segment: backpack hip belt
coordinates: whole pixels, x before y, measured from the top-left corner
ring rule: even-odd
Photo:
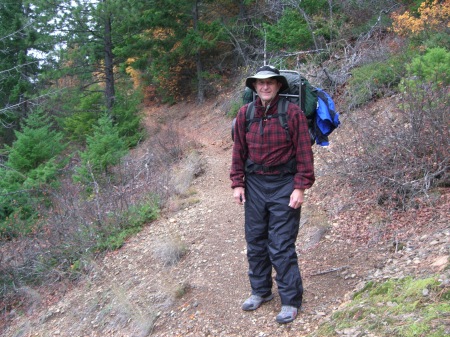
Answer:
[[[251,174],[260,171],[267,173],[280,172],[280,174],[289,174],[287,173],[295,174],[297,170],[296,169],[296,162],[295,158],[293,158],[286,163],[278,165],[272,166],[267,166],[255,163],[249,159],[246,160],[245,167],[245,171],[247,174]]]

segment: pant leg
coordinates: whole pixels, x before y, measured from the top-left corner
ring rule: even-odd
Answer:
[[[268,226],[269,214],[266,208],[266,199],[264,191],[264,181],[261,175],[252,175],[246,176],[246,183],[245,222],[245,236],[247,244],[247,258],[249,266],[248,275],[253,294],[265,297],[272,293],[272,266],[269,255],[268,248]]]
[[[274,187],[268,198],[267,206],[269,211],[269,235],[268,239],[269,253],[273,266],[276,271],[276,280],[282,305],[289,305],[299,308],[302,302],[303,288],[302,282],[295,245],[299,229],[300,217],[301,209],[294,209],[288,206],[291,194],[293,190],[293,176],[281,176],[278,181],[274,181]]]

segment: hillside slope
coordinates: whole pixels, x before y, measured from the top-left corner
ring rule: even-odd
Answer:
[[[174,118],[183,143],[194,142],[203,165],[203,173],[193,181],[189,190],[182,198],[168,204],[168,210],[120,249],[95,262],[90,273],[75,286],[68,286],[63,296],[35,293],[35,305],[26,313],[12,313],[12,324],[2,336],[277,336],[308,336],[321,322],[330,318],[330,314],[349,298],[349,294],[370,279],[382,279],[418,273],[423,274],[440,272],[449,253],[450,233],[447,217],[435,227],[424,228],[420,236],[411,236],[406,244],[410,249],[399,252],[391,250],[392,242],[379,241],[375,244],[362,244],[345,234],[345,223],[339,220],[339,211],[330,214],[330,205],[324,205],[321,198],[323,191],[333,180],[332,166],[326,164],[333,155],[333,148],[315,148],[316,156],[317,184],[309,191],[302,213],[302,225],[298,240],[298,253],[305,286],[304,306],[298,318],[292,324],[280,325],[274,321],[280,306],[279,296],[254,312],[243,312],[240,308],[241,303],[249,294],[243,225],[243,208],[233,203],[228,174],[231,156],[230,121],[217,107],[216,102],[209,102],[200,108],[191,103],[172,106],[149,107],[146,112],[146,124],[150,135],[156,133],[161,119]],[[160,250],[174,249],[181,244],[186,248],[186,253],[177,264],[169,264],[161,259]],[[345,126],[335,132],[332,141],[345,141]],[[342,200],[347,194],[343,191],[334,196],[344,205],[352,200]],[[137,156],[145,149],[146,143],[132,153]],[[355,330],[341,335],[356,336]],[[340,189],[334,188],[332,194]]]

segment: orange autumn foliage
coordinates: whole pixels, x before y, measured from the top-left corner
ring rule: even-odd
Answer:
[[[407,36],[416,35],[426,30],[441,31],[450,28],[450,0],[441,1],[435,0],[433,1],[426,1],[421,4],[418,10],[419,17],[412,15],[409,11],[405,11],[403,14],[395,13],[391,16],[393,20],[392,30],[396,33],[402,36]]]

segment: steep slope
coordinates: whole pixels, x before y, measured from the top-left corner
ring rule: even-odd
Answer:
[[[422,268],[422,272],[433,272],[432,264],[438,256],[448,255],[450,231],[443,231],[410,240],[424,245],[437,239],[432,250],[414,250],[398,255],[391,252],[387,243],[363,246],[340,233],[341,222],[330,222],[330,217],[317,192],[333,181],[333,174],[325,159],[332,155],[332,149],[316,149],[318,178],[317,186],[309,192],[303,209],[302,226],[298,239],[298,253],[305,286],[304,306],[297,320],[287,325],[279,325],[274,320],[281,304],[278,297],[254,312],[243,312],[240,308],[241,303],[249,294],[243,225],[243,208],[233,203],[228,174],[231,156],[230,121],[216,106],[216,102],[209,102],[200,108],[192,103],[147,108],[146,124],[150,134],[160,127],[161,119],[174,119],[183,142],[194,142],[204,164],[204,172],[193,181],[184,203],[173,203],[160,219],[152,223],[120,249],[95,262],[89,275],[73,288],[68,288],[65,295],[52,301],[50,296],[45,296],[39,305],[26,314],[16,313],[12,325],[3,336],[221,336],[306,336],[312,331],[348,298],[349,294],[365,280],[372,278],[386,278],[410,273],[411,261],[417,258],[412,269]],[[173,247],[183,244],[187,253],[175,264],[164,263],[157,251],[165,247]],[[134,155],[144,150],[145,143]]]

